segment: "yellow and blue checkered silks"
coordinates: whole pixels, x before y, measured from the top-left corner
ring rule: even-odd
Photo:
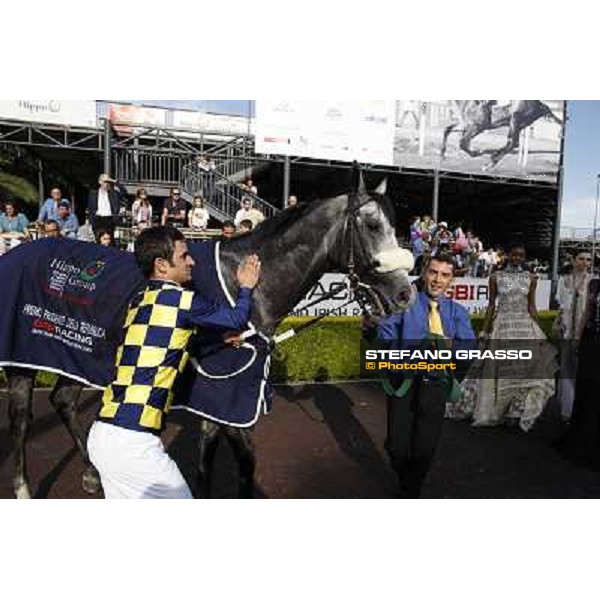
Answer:
[[[173,386],[178,375],[182,373],[188,358],[186,347],[197,325],[219,326],[234,329],[243,328],[250,314],[250,290],[241,290],[236,307],[232,308],[207,303],[193,292],[168,282],[150,281],[147,288],[130,305],[124,325],[124,340],[117,352],[115,379],[104,391],[98,420],[129,429],[149,432],[160,433],[173,399]]]

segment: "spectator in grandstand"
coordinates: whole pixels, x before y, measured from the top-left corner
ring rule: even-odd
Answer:
[[[252,179],[248,178],[244,181],[244,182],[239,184],[239,187],[244,191],[255,195],[259,194],[257,188],[253,183]]]
[[[287,208],[297,206],[298,204],[298,200],[297,196],[293,195],[290,195],[287,202]]]
[[[187,204],[181,196],[180,188],[174,186],[170,191],[170,197],[164,201],[161,221],[161,225],[171,224],[180,227],[184,227],[186,220],[186,212]]]
[[[41,228],[44,222],[50,219],[56,220],[58,217],[58,206],[62,199],[62,193],[61,188],[55,187],[50,190],[50,197],[43,204],[40,209],[37,220],[37,225]]]
[[[54,238],[59,239],[62,237],[59,225],[54,219],[49,219],[44,222],[43,227],[43,236],[46,238]]]
[[[84,242],[95,242],[95,237],[91,225],[89,218],[89,212],[86,208],[85,215],[85,220],[84,224],[80,226],[77,232],[77,240]]]
[[[502,269],[506,266],[507,258],[505,251],[501,247],[497,250],[492,249],[492,271],[494,272],[498,270]]]
[[[454,232],[454,253],[463,255],[467,252],[469,245],[468,240],[461,226],[458,226]]]
[[[497,258],[494,248],[490,248],[484,251],[479,254],[478,261],[478,265],[476,273],[476,277],[483,277],[487,278],[491,274],[495,267]]]
[[[106,247],[110,247],[114,246],[114,239],[113,234],[110,230],[101,228],[96,231],[95,237],[95,241],[96,243]]]
[[[16,240],[22,241],[30,237],[28,230],[29,221],[23,213],[18,211],[18,207],[16,201],[12,200],[7,200],[4,204],[5,213],[0,213],[0,238],[11,241]]]
[[[236,228],[235,224],[231,221],[226,221],[222,224],[221,233],[221,239],[224,240],[229,239],[235,236],[236,232]]]
[[[188,226],[195,231],[202,231],[206,229],[209,221],[209,214],[207,210],[204,206],[204,199],[200,196],[195,196],[193,200],[193,204],[188,216]]]
[[[448,228],[447,222],[440,222],[434,236],[432,245],[433,249],[437,252],[448,252],[452,248],[453,242],[452,235]]]
[[[430,215],[424,215],[421,223],[421,227],[423,231],[428,233],[432,236],[434,235],[437,229],[437,225]]]
[[[59,204],[58,211],[58,217],[56,220],[59,226],[60,230],[62,236],[72,239],[77,239],[77,233],[79,229],[79,223],[76,215],[71,213],[71,203],[67,200],[63,199]]]
[[[212,158],[206,155],[202,155],[197,158],[197,166],[202,177],[202,188],[204,197],[207,198],[208,202],[212,202],[214,198],[216,178],[216,166]]]
[[[424,256],[430,255],[433,248],[433,241],[434,235],[437,229],[437,225],[436,224],[429,215],[424,215],[420,226],[422,234],[423,246],[423,252]]]
[[[247,196],[243,196],[241,203],[241,207],[235,215],[234,224],[239,227],[240,222],[245,219],[252,221],[254,228],[265,219],[265,218],[261,211],[253,207],[252,199]]]
[[[250,232],[253,228],[253,224],[251,220],[249,219],[245,219],[240,222],[238,229],[238,232],[241,234]]]
[[[419,274],[420,272],[423,259],[424,251],[423,231],[421,227],[421,220],[420,216],[415,216],[410,226],[410,238],[414,260],[414,274]]]
[[[478,238],[474,236],[472,230],[467,230],[466,234],[467,244],[467,248],[463,253],[466,259],[468,271],[468,275],[472,277],[477,277],[477,272],[480,253],[482,252],[482,245]]]
[[[143,229],[152,225],[152,207],[148,199],[146,192],[144,188],[139,188],[136,192],[136,198],[132,206],[132,220],[133,226],[139,229]]]
[[[453,257],[454,263],[454,273],[456,277],[464,277],[467,273],[467,269],[466,262],[464,256],[460,253],[454,253]]]
[[[118,184],[116,180],[111,178],[108,174],[104,173],[100,175],[98,180],[99,188],[90,192],[88,203],[88,210],[93,230],[95,231],[100,228],[107,228],[113,232],[116,226],[118,217],[120,212],[121,203],[126,197],[127,192],[124,187]],[[117,184],[118,191],[114,189],[114,184]]]

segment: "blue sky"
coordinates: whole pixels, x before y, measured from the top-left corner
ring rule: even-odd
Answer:
[[[600,101],[568,101],[568,118],[565,143],[563,196],[563,203],[561,223],[563,226],[592,227],[596,192],[596,174],[600,172]],[[163,106],[194,109],[210,112],[221,112],[231,114],[248,115],[250,100],[137,100],[132,102],[143,104],[159,104]]]
[[[568,119],[566,130],[564,165],[563,201],[561,225],[568,226],[591,227],[593,223],[595,199],[596,195],[596,174],[600,173],[600,101],[568,101]]]

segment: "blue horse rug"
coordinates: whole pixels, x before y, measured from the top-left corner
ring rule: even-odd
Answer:
[[[131,254],[95,244],[67,240],[48,239],[21,245],[0,258],[0,366],[16,366],[58,373],[100,390],[110,383],[114,375],[115,354],[123,335],[123,325],[129,302],[146,284]],[[262,407],[267,413],[271,397],[268,375],[270,363],[267,340],[256,332],[238,349],[220,343],[221,332],[200,330],[191,347],[191,358],[187,371],[178,384],[176,409],[184,409],[223,423],[244,427],[256,423]],[[218,243],[190,243],[190,252],[197,262],[193,272],[193,287],[210,300],[232,304],[234,299],[225,287],[218,261]]]
[[[251,336],[245,339],[244,344],[239,348],[223,344],[220,339],[220,333],[216,335],[201,328],[190,347],[191,358],[186,372],[179,382],[172,410],[183,409],[224,424],[245,427],[251,426],[257,421],[261,411],[268,414],[272,400],[272,390],[268,380],[270,366],[269,341],[250,323]],[[219,259],[219,243],[189,243],[189,251],[196,263],[192,275],[195,289],[212,302],[226,303],[234,307],[235,295],[233,290],[228,290],[223,276]]]

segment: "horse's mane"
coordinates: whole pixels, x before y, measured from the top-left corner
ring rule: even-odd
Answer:
[[[274,216],[267,219],[258,225],[250,232],[244,233],[222,243],[229,245],[229,243],[234,243],[242,249],[245,249],[260,243],[265,240],[271,239],[276,235],[280,235],[297,222],[314,210],[318,204],[328,201],[328,198],[323,200],[315,200],[284,209]]]
[[[274,216],[267,219],[255,227],[252,231],[236,236],[230,240],[223,241],[222,244],[227,245],[233,243],[242,250],[250,249],[254,246],[272,238],[276,235],[280,235],[297,222],[309,214],[316,208],[323,203],[333,199],[334,197],[323,199],[317,199],[284,209]],[[383,212],[393,227],[395,226],[396,217],[393,204],[389,197],[380,195],[372,192],[369,197],[378,202]]]

